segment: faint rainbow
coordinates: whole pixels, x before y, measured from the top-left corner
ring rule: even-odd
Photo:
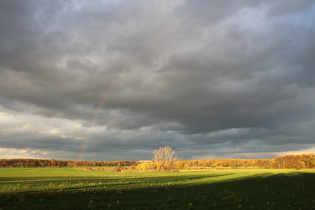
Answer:
[[[88,133],[86,137],[83,141],[83,143],[81,146],[79,154],[79,160],[82,160],[85,152],[87,148],[88,141],[90,137],[90,130],[94,125],[101,110],[104,105],[106,104],[107,100],[111,94],[113,89],[114,89],[117,84],[117,82],[120,78],[123,73],[124,73],[126,69],[123,69],[123,71],[119,72],[112,81],[101,98],[97,105],[93,115],[90,120]]]
[[[90,139],[90,130],[94,125],[97,120],[99,114],[106,103],[110,97],[110,96],[117,85],[118,80],[120,79],[123,74],[127,71],[132,63],[143,54],[146,49],[152,44],[155,43],[163,38],[172,28],[171,26],[172,26],[170,22],[164,28],[164,30],[160,30],[160,33],[156,33],[147,43],[142,47],[140,51],[139,51],[131,57],[124,67],[123,67],[121,71],[116,74],[115,77],[110,84],[99,101],[97,105],[93,115],[90,120],[89,131],[80,148],[78,158],[79,160],[83,160],[84,155],[87,149],[88,143]]]

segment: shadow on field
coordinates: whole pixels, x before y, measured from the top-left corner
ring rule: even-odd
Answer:
[[[111,188],[104,188],[109,183],[99,186],[84,186],[73,189],[66,189],[63,191],[50,190],[46,191],[30,192],[11,194],[0,194],[0,208],[4,209],[236,209],[240,208],[251,209],[315,209],[315,174],[304,172],[294,172],[290,173],[276,174],[267,173],[235,179],[229,179],[218,182],[211,183],[211,177],[225,176],[228,174],[200,174],[192,176],[190,175],[135,178],[134,177],[129,179],[124,177],[111,179],[92,177],[94,182],[101,181],[109,181],[114,182]],[[75,176],[75,180],[68,180],[69,182],[88,181]],[[186,181],[188,180],[194,181],[194,183],[181,184],[181,181]],[[210,181],[206,182],[198,182],[198,180],[202,180],[210,177]],[[158,183],[159,185],[151,186]],[[26,180],[30,181],[27,177]]]

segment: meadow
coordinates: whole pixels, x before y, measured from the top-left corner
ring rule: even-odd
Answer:
[[[100,171],[87,171],[82,168],[0,168],[0,209],[4,210],[9,209],[315,209],[315,170],[263,169],[204,170],[172,172],[131,172],[127,170],[122,172]]]

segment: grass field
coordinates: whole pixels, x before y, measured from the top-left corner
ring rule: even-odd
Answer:
[[[239,170],[213,171],[165,173],[125,173],[85,171],[81,168],[0,168],[0,209],[4,210],[9,209],[315,209],[315,171],[273,170],[254,169],[250,170]]]

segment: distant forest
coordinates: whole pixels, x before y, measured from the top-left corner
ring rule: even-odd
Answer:
[[[176,163],[178,169],[193,169],[210,167],[219,169],[232,168],[246,168],[277,169],[292,169],[315,168],[315,154],[303,154],[301,155],[288,155],[271,159],[218,159],[196,160],[177,160]],[[125,161],[127,160],[119,161],[84,161],[66,160],[44,159],[0,159],[0,167],[90,167],[125,166],[135,166],[141,163],[141,161]]]
[[[0,167],[97,167],[118,166],[127,166],[136,165],[139,163],[135,161],[87,161],[83,160],[78,161],[72,160],[65,160],[45,159],[0,159]]]

